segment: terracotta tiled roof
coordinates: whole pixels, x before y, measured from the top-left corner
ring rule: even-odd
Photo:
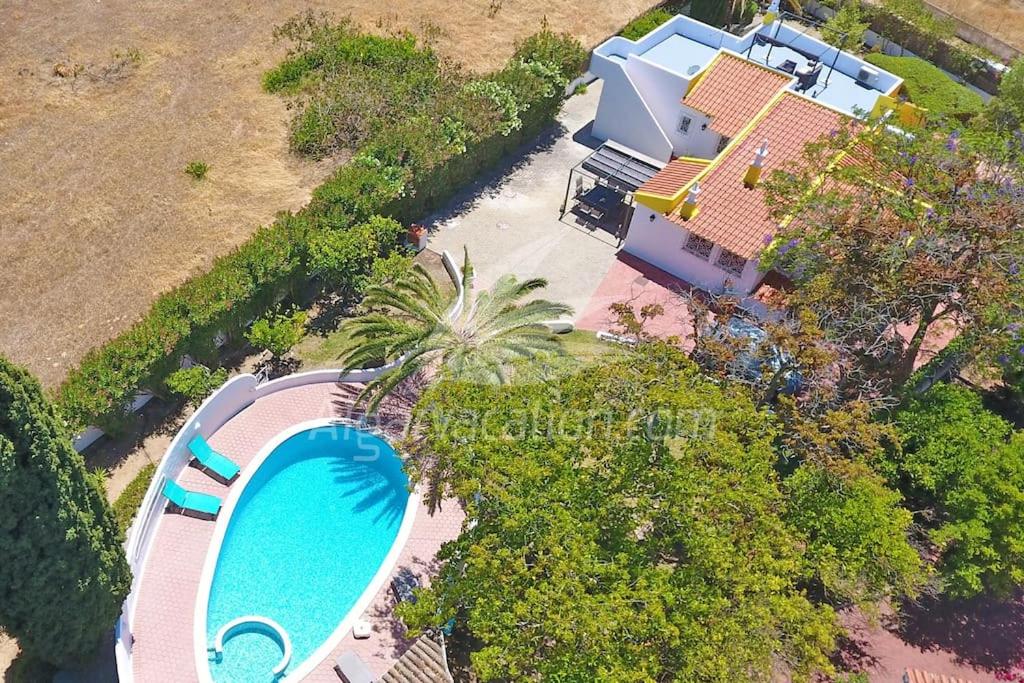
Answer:
[[[640,187],[637,191],[667,197],[672,196],[680,190],[702,170],[709,164],[711,160],[695,160],[687,158],[677,158],[669,163],[654,176]]]
[[[452,683],[452,677],[449,671],[444,648],[441,641],[436,640],[431,636],[424,635],[417,639],[388,672],[380,679],[382,683]]]
[[[732,138],[738,133],[768,104],[770,100],[791,82],[793,78],[724,52],[712,64],[692,91],[685,96],[683,103],[712,117],[710,127],[719,134]]]
[[[765,236],[775,234],[777,227],[770,217],[761,186],[750,189],[743,184],[744,176],[763,140],[768,140],[769,153],[763,167],[762,179],[800,157],[807,143],[817,140],[840,127],[845,117],[840,113],[792,93],[785,93],[746,136],[724,154],[700,181],[699,214],[684,222],[677,210],[667,216],[690,231],[748,259],[756,257],[765,246]]]
[[[942,675],[934,674],[914,669],[907,669],[904,674],[903,679],[903,683],[973,683],[964,679]]]

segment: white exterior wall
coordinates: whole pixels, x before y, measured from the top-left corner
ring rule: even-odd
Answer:
[[[608,69],[605,75],[602,92],[592,129],[592,135],[602,141],[611,140],[658,161],[667,162],[671,158],[673,146],[624,67],[620,65],[614,69]]]
[[[728,291],[745,297],[760,283],[764,274],[757,269],[757,260],[748,260],[741,277],[727,272],[714,265],[721,251],[716,244],[707,262],[682,248],[689,234],[685,228],[642,205],[638,205],[635,210],[624,245],[623,250],[673,275],[707,291],[718,294],[725,292],[729,283]]]
[[[623,67],[638,91],[642,96],[657,123],[671,144],[673,156],[693,156],[709,159],[714,158],[721,136],[709,128],[710,117],[683,104],[682,100],[689,87],[692,79],[672,72],[633,54],[623,63]],[[680,132],[679,124],[684,115],[693,119],[687,135]],[[610,139],[615,140],[626,131],[617,131]]]
[[[718,146],[722,138],[722,136],[710,128],[711,119],[705,114],[680,103],[675,124],[673,142],[676,156],[688,156],[706,159],[713,159],[717,156]],[[688,133],[684,135],[677,130],[683,115],[690,117],[692,121]]]

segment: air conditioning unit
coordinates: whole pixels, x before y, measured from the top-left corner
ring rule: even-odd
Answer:
[[[873,85],[879,75],[879,71],[866,65],[865,66],[861,66],[857,74],[856,81],[866,85]]]

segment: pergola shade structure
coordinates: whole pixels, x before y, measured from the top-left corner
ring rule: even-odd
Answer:
[[[621,240],[629,223],[633,202],[633,193],[660,171],[661,167],[619,147],[603,144],[582,161],[571,169],[562,210],[562,216],[569,210],[592,226],[612,233]],[[575,204],[570,206],[571,198]]]

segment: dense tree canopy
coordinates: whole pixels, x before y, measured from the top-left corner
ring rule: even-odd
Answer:
[[[785,226],[762,261],[763,267],[780,269],[791,276],[796,285],[786,302],[796,315],[812,311],[830,347],[839,353],[835,382],[840,395],[895,396],[910,377],[929,336],[935,339],[965,331],[963,351],[981,359],[1006,346],[1013,325],[1024,320],[1024,229],[1024,164],[1020,144],[1002,144],[997,147],[969,141],[957,131],[936,125],[907,136],[876,127],[858,132],[838,130],[824,142],[809,146],[805,159],[788,171],[773,173],[765,187],[774,216]]]
[[[920,397],[912,398],[894,419],[903,437],[903,450],[892,454],[888,467],[891,478],[900,485],[915,508],[924,511],[923,518],[941,554],[940,568],[946,593],[963,598],[987,590],[1005,594],[1024,582],[1024,434],[1016,433],[1006,421],[986,409],[973,391],[956,385],[939,384]]]
[[[636,681],[675,680],[697,681],[770,680],[780,666],[800,681],[816,670],[826,670],[838,630],[832,607],[804,589],[824,585],[842,600],[900,591],[917,568],[905,539],[907,517],[894,508],[899,498],[869,476],[848,491],[807,471],[784,486],[776,469],[778,425],[770,414],[757,408],[742,388],[715,385],[679,352],[655,342],[626,357],[610,355],[556,381],[502,386],[444,382],[421,399],[420,475],[465,501],[471,524],[461,537],[443,548],[441,576],[404,616],[417,628],[454,618],[472,635],[474,671],[484,680]],[[836,506],[823,521],[814,519],[823,506]],[[786,489],[799,504],[808,501],[805,510],[789,504]]]
[[[80,455],[73,448],[61,420],[43,395],[39,384],[27,372],[0,358],[0,624],[31,655],[57,665],[72,665],[93,654],[103,635],[113,627],[132,580],[123,552],[121,535],[97,478],[89,474]]]

